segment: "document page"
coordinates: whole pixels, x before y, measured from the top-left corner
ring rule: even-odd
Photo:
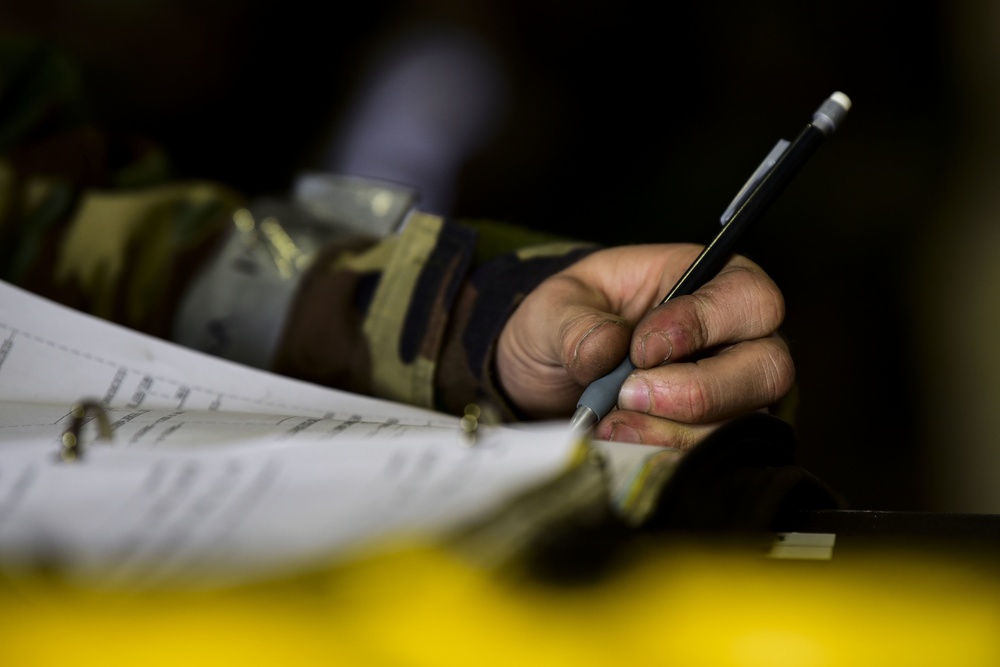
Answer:
[[[295,415],[346,419],[359,415],[369,420],[397,420],[410,424],[458,424],[455,417],[301,382],[213,357],[117,326],[64,307],[0,282],[0,401],[41,402],[68,405],[88,397],[104,405],[137,408],[166,408]]]
[[[414,533],[431,535],[483,516],[520,493],[555,477],[567,468],[578,444],[566,424],[534,425],[530,429],[488,428],[471,443],[449,416],[297,382],[202,355],[69,311],[0,283],[0,567],[14,568],[45,563],[88,581],[135,586],[177,582],[234,582],[336,560],[377,541]],[[68,463],[59,459],[61,436],[72,420],[69,405],[86,395],[102,403],[113,431],[109,440],[98,439],[94,423],[82,426],[82,458]]]
[[[416,532],[426,537],[484,515],[519,493],[553,478],[568,467],[573,445],[565,426],[537,427],[527,432],[493,428],[471,445],[457,429],[391,427],[377,432],[371,425],[316,418],[228,419],[221,412],[112,410],[110,416],[117,426],[111,441],[87,441],[81,461],[60,462],[58,428],[67,419],[48,406],[2,403],[0,446],[0,560],[10,565],[40,562],[99,583],[139,586],[156,583],[235,581],[332,561],[378,540]]]

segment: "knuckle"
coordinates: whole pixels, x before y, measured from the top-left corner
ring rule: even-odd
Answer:
[[[784,320],[785,312],[785,303],[783,294],[775,282],[761,269],[754,264],[733,264],[726,268],[725,272],[730,293],[737,295],[738,300],[734,303],[730,300],[731,307],[726,309],[733,313],[734,307],[740,321],[737,326],[761,333],[769,333],[777,329]],[[720,291],[728,289],[722,284]],[[735,290],[731,287],[734,283],[738,286]],[[719,296],[720,303],[726,297]]]
[[[712,411],[711,398],[710,400],[711,393],[707,391],[703,383],[697,379],[693,379],[687,383],[684,393],[683,421],[690,423],[701,423],[707,420]]]
[[[765,395],[769,401],[776,401],[785,395],[792,387],[795,377],[795,367],[791,356],[784,347],[776,342],[768,347],[761,361],[761,375],[764,380]]]
[[[758,302],[760,305],[760,322],[769,323],[774,329],[783,322],[785,314],[785,303],[783,294],[776,284],[769,279],[759,284],[760,295]]]
[[[677,374],[669,379],[663,378],[655,380],[648,376],[650,391],[650,407],[648,414],[686,424],[700,424],[711,421],[716,407],[716,394],[706,382],[711,379],[703,375],[698,363],[671,365],[668,369]]]
[[[700,429],[695,429],[688,427],[679,427],[674,434],[669,445],[683,452],[687,452],[699,444],[704,438],[706,434]]]
[[[702,349],[709,344],[713,327],[711,314],[714,308],[713,294],[696,293],[690,295],[693,305],[691,322],[682,331],[689,337],[691,344],[691,349]]]

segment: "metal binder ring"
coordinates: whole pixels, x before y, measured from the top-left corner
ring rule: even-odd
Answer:
[[[97,401],[87,400],[74,405],[71,410],[71,419],[68,429],[62,434],[59,460],[66,462],[71,462],[82,458],[83,452],[80,440],[80,433],[84,424],[88,422],[88,415],[97,420],[98,432],[98,438],[111,439],[111,429],[109,420],[102,406]]]

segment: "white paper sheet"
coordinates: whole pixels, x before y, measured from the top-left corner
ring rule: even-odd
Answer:
[[[216,358],[111,324],[52,303],[0,282],[0,401],[43,402],[68,405],[85,397],[94,398],[106,405],[141,408],[174,408],[347,418],[358,414],[372,420],[398,419],[413,424],[458,424],[454,417],[304,383]]]
[[[509,498],[558,474],[567,466],[576,445],[567,424],[537,425],[528,430],[490,429],[471,447],[449,416],[297,382],[196,353],[75,313],[0,283],[0,562],[7,567],[46,561],[92,581],[136,585],[183,580],[236,581],[338,558],[372,541],[415,531],[426,533],[450,528],[495,508]],[[104,403],[113,428],[112,441],[95,440],[93,424],[83,427],[83,460],[69,463],[58,460],[60,437],[70,422],[69,406],[85,395]]]

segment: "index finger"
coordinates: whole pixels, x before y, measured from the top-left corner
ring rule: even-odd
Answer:
[[[650,311],[636,326],[630,348],[633,363],[640,368],[651,368],[666,362],[680,360],[721,345],[756,339],[771,335],[781,326],[785,312],[783,296],[775,283],[757,264],[742,256],[735,256],[715,277],[692,294],[674,298]]]

